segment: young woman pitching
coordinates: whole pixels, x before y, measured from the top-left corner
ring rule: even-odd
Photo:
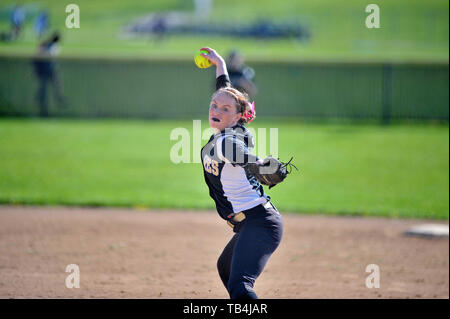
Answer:
[[[234,235],[225,247],[217,262],[218,271],[221,279],[232,299],[257,299],[254,289],[254,283],[263,270],[269,258],[279,245],[283,235],[283,223],[281,215],[270,201],[270,197],[266,195],[260,182],[272,186],[283,180],[287,173],[285,169],[286,165],[272,158],[273,162],[267,160],[262,161],[250,152],[254,145],[253,137],[244,125],[255,118],[254,103],[249,102],[246,95],[231,87],[224,59],[212,48],[201,48],[209,53],[201,55],[216,65],[216,90],[211,99],[209,110],[209,123],[214,132],[209,141],[202,149],[201,155],[204,172],[204,177],[219,214],[233,229]]]

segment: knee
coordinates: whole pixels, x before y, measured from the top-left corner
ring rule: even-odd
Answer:
[[[258,299],[257,295],[256,294],[253,289],[253,283],[254,282],[250,281],[241,280],[236,282],[230,281],[228,283],[227,289],[229,293],[230,297],[230,299]]]

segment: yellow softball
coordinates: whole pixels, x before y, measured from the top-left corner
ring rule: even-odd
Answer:
[[[211,66],[212,65],[211,61],[210,61],[202,56],[201,53],[205,54],[209,54],[209,52],[205,50],[200,50],[195,56],[194,60],[197,67],[202,68],[207,68]]]

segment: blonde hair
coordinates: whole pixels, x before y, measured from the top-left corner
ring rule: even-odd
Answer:
[[[248,95],[234,88],[230,87],[223,87],[218,90],[213,94],[213,98],[220,93],[224,93],[230,96],[235,100],[237,112],[245,116],[238,120],[239,124],[245,124],[252,121],[256,116],[255,112],[252,113],[252,105],[249,101]]]

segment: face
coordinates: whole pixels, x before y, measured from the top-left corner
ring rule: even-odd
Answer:
[[[209,119],[210,127],[217,131],[221,131],[226,128],[234,126],[242,116],[242,114],[237,112],[236,103],[234,99],[229,95],[222,92],[215,95],[212,100],[210,105],[209,112]]]

